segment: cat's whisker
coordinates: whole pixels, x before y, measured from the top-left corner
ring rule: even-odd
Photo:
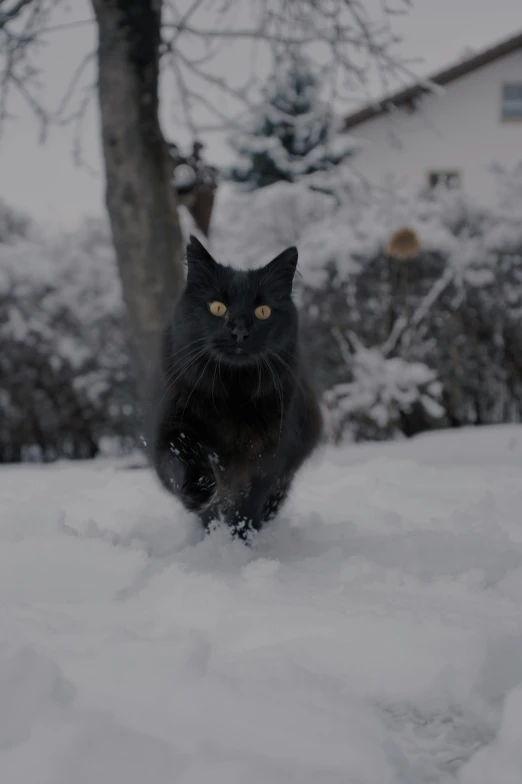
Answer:
[[[277,385],[278,393],[281,405],[280,414],[279,442],[282,433],[284,412],[284,397],[282,385],[280,378],[278,376],[277,371],[274,367],[274,375]]]
[[[267,357],[263,357],[269,371],[279,398],[280,404],[280,422],[278,442],[278,449],[282,432],[283,420],[284,404],[283,397],[283,393],[280,381],[277,376],[277,372],[275,370]]]
[[[194,340],[188,345],[184,347],[183,353],[176,355],[176,361],[168,368],[166,372],[166,376],[169,377],[175,371],[176,367],[186,359],[187,359],[190,354],[201,349],[201,345],[197,345],[206,342],[206,337],[202,337]]]
[[[263,366],[259,359],[257,360],[258,372],[258,383],[256,391],[256,396],[259,396],[261,393],[263,377]]]
[[[182,376],[201,358],[206,354],[206,348],[198,351],[187,360],[185,356],[186,361],[184,367],[179,368],[179,372],[173,377],[173,376],[167,379],[166,387],[160,399],[155,406],[159,407],[168,393],[171,392],[177,380]]]
[[[199,383],[203,377],[210,361],[211,361],[210,355],[205,364],[202,371],[194,385],[186,401],[182,412],[180,421],[180,425],[182,424],[184,415],[187,407],[194,392]]]
[[[255,400],[258,396],[260,392],[261,384],[261,372],[260,359],[257,357],[255,357],[257,374],[258,374],[258,382],[256,390],[252,396],[251,397],[251,401]]]
[[[306,390],[303,385],[302,381],[297,375],[292,367],[282,358],[278,352],[268,350],[269,354],[281,362],[281,363],[287,370],[292,376],[300,390],[302,392],[306,395]]]
[[[178,376],[179,372],[185,372],[181,369],[191,363],[194,358],[205,353],[205,349],[201,347],[186,353],[182,356],[179,359],[169,370],[165,375],[165,380],[170,384],[173,379]]]
[[[213,405],[215,410],[219,413],[218,409],[216,405],[214,394],[214,388],[216,376],[216,374],[218,366],[218,362],[216,362],[215,364],[214,375],[213,373],[211,392]]]
[[[200,349],[183,358],[165,379],[167,384],[167,390],[170,391],[177,379],[187,371],[193,363],[206,353],[205,350]]]
[[[172,381],[175,374],[180,368],[180,366],[193,359],[202,351],[204,352],[200,344],[197,348],[193,348],[197,343],[201,344],[206,339],[202,338],[198,338],[190,343],[182,354],[178,355],[176,360],[165,372],[165,380],[167,387],[157,405],[160,405],[165,395],[172,387]]]
[[[226,397],[228,397],[228,393],[224,384],[221,374],[221,358],[218,356],[217,360],[218,364],[218,372],[221,384],[222,387],[225,393]]]

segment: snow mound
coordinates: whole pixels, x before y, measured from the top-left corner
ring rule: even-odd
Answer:
[[[423,436],[407,442],[325,450],[303,471],[284,516],[262,533],[251,549],[230,540],[222,529],[203,539],[191,518],[160,490],[148,471],[109,461],[0,469],[0,781],[21,784],[202,784],[210,778],[220,784],[490,784],[518,784],[522,776],[522,552],[521,503],[522,427],[510,426]]]

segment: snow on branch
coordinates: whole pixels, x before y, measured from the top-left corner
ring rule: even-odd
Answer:
[[[352,356],[350,365],[352,378],[350,382],[337,384],[325,393],[323,399],[328,411],[327,420],[331,435],[336,442],[340,441],[347,422],[351,423],[353,435],[357,439],[392,437],[400,431],[401,416],[409,415],[417,408],[435,422],[445,414],[440,402],[442,389],[435,372],[420,362],[409,362],[400,357],[386,358],[379,348],[366,349],[361,344]]]
[[[419,326],[430,310],[455,277],[455,273],[451,265],[448,265],[441,276],[434,284],[430,290],[421,302],[409,320],[402,316],[397,319],[389,336],[382,348],[384,356],[389,356],[394,350],[405,333],[407,329],[413,329]]]

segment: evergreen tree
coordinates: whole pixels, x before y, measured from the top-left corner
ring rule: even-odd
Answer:
[[[265,102],[259,106],[252,120],[250,129],[231,138],[230,143],[240,159],[228,172],[228,178],[233,181],[246,184],[252,190],[281,181],[294,182],[306,175],[325,170],[338,164],[354,152],[353,139],[340,133],[340,121],[333,114],[330,108],[320,97],[320,80],[307,60],[301,57],[293,56],[290,61],[279,68],[277,77],[267,88]]]

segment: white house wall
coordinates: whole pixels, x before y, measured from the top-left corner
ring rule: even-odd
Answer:
[[[368,146],[359,152],[353,166],[372,182],[383,184],[391,178],[402,185],[416,187],[426,184],[428,172],[434,170],[460,170],[462,187],[483,201],[488,201],[495,193],[495,180],[487,171],[493,160],[510,165],[522,160],[522,120],[503,121],[501,116],[502,98],[502,86],[504,82],[522,82],[522,51],[518,50],[445,86],[445,95],[429,95],[424,98],[420,111],[410,114],[399,108],[390,115],[381,115],[358,125],[348,132],[368,142]]]

